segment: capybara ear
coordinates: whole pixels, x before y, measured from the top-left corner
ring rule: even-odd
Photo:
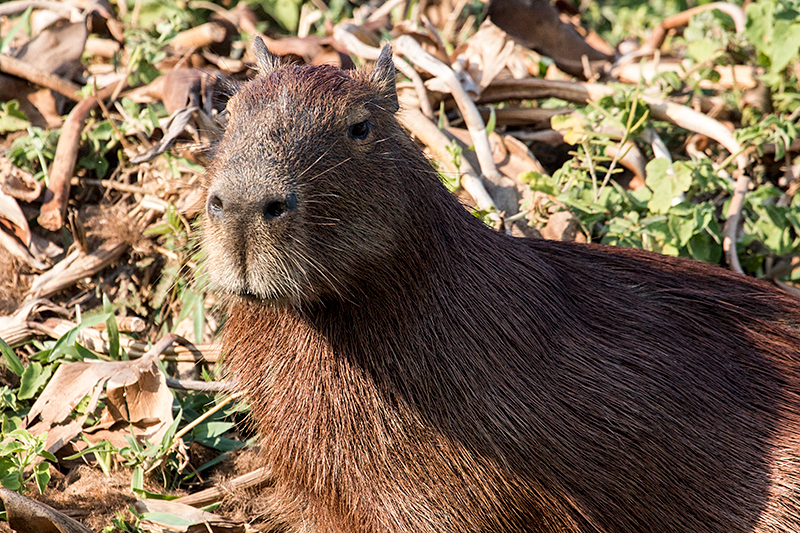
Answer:
[[[280,62],[279,58],[271,53],[262,39],[258,36],[256,36],[253,41],[253,51],[254,51],[261,76],[265,76],[279,69],[280,67]]]
[[[399,107],[396,89],[396,76],[395,69],[392,57],[393,54],[391,45],[386,44],[382,49],[378,59],[371,72],[370,79],[371,83],[375,86],[381,96],[383,96],[389,103],[389,111],[393,113],[397,111]]]

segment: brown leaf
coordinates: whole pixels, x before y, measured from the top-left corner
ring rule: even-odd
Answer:
[[[92,397],[86,412],[92,411],[105,385],[108,399],[105,416],[110,416],[114,422],[122,422],[119,431],[148,439],[152,442],[159,442],[172,422],[172,406],[173,396],[167,387],[165,378],[158,368],[156,357],[146,357],[137,360],[113,362],[81,362],[62,364],[32,407],[27,419],[27,425],[39,417],[41,421],[29,428],[31,433],[38,434],[48,430],[47,446],[49,451],[54,452],[79,433],[85,416],[62,426],[79,402],[87,395]]]
[[[505,32],[490,22],[486,21],[481,24],[479,31],[471,37],[465,44],[458,47],[455,52],[455,60],[464,63],[468,73],[477,86],[479,95],[505,67],[514,50],[514,43]]]
[[[62,19],[49,27],[23,46],[15,57],[42,70],[67,78],[72,78],[81,71],[80,57],[83,52],[88,34],[85,22],[71,23]]]

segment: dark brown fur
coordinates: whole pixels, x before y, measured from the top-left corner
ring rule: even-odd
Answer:
[[[332,532],[795,532],[800,531],[800,316],[796,301],[763,283],[704,264],[628,249],[511,238],[484,227],[444,189],[422,154],[395,122],[394,73],[386,54],[373,72],[346,73],[327,67],[278,67],[262,52],[264,72],[230,102],[230,124],[210,174],[206,242],[211,279],[234,300],[224,342],[235,377],[247,393],[277,487],[278,509],[294,530]],[[352,126],[368,119],[372,126],[366,139],[354,139]]]

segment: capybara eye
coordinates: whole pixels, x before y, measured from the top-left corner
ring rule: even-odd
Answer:
[[[222,199],[217,196],[216,194],[212,194],[208,200],[207,208],[209,215],[216,217],[222,214],[224,208]]]
[[[363,121],[350,126],[348,129],[348,134],[352,139],[361,140],[365,140],[370,130],[370,125],[369,121]]]

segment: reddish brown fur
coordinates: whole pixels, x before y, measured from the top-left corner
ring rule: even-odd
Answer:
[[[231,121],[210,176],[206,242],[212,279],[234,299],[224,343],[235,376],[248,395],[278,491],[277,511],[294,531],[581,532],[800,532],[800,313],[797,302],[765,284],[708,265],[634,250],[510,238],[485,228],[447,193],[420,152],[396,124],[392,66],[385,55],[373,74],[308,67],[275,70],[268,59],[264,73],[231,101]],[[297,207],[268,220],[264,206],[296,193]],[[364,141],[350,137],[348,127],[367,119],[373,127]]]

